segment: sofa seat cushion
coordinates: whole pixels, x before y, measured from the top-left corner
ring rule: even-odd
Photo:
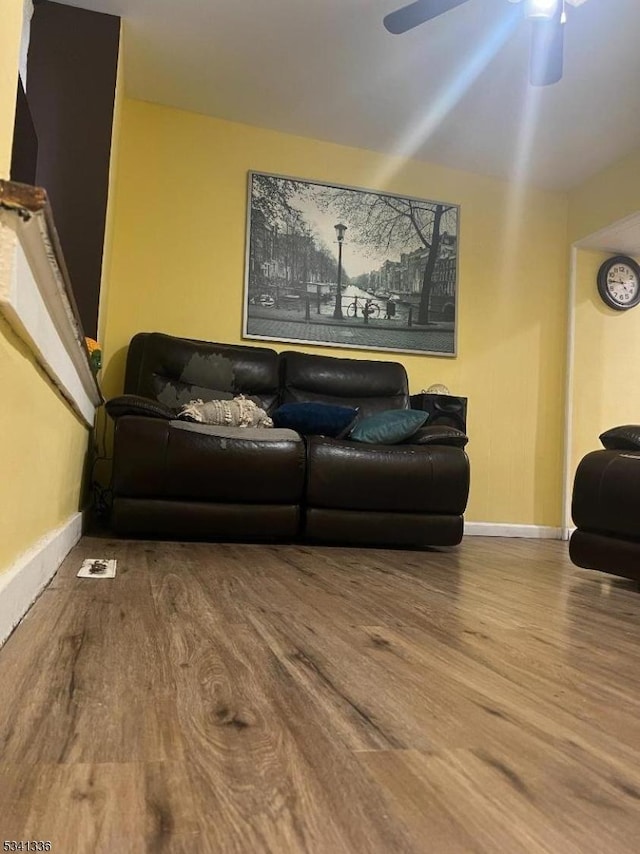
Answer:
[[[134,417],[118,418],[115,432],[113,489],[116,496],[179,499],[233,503],[299,504],[302,499],[305,469],[305,453],[303,441],[294,431],[281,429],[238,428]]]
[[[176,429],[208,436],[212,436],[227,439],[272,443],[277,443],[287,440],[298,442],[303,442],[297,432],[286,428],[269,428],[258,426],[244,427],[240,426],[220,425],[174,420],[172,426]]]
[[[311,507],[417,513],[461,514],[465,510],[469,486],[469,471],[468,460],[463,449],[441,446],[373,445],[320,437],[312,437],[307,440],[308,466],[307,504]]]

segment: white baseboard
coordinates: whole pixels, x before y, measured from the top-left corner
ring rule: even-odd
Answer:
[[[78,511],[65,523],[45,536],[14,562],[10,569],[0,575],[0,646],[4,643],[58,569],[65,557],[82,536],[83,514]]]
[[[464,536],[508,537],[542,539],[563,539],[563,529],[559,527],[532,525],[523,525],[502,523],[464,522]]]

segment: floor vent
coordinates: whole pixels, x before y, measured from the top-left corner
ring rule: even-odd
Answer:
[[[83,563],[80,570],[77,574],[78,577],[87,578],[114,578],[116,574],[116,567],[117,561],[114,559],[107,559],[93,558],[91,559],[86,559]]]

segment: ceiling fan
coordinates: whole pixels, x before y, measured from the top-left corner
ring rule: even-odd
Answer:
[[[560,80],[563,72],[564,26],[566,20],[565,2],[575,6],[581,5],[586,0],[508,0],[512,3],[523,3],[524,15],[531,20],[531,41],[529,74],[531,84],[537,86],[549,85]],[[393,34],[401,34],[469,1],[467,0],[413,0],[415,1],[387,15],[383,21],[385,28]]]

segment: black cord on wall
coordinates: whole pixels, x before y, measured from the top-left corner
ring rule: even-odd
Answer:
[[[96,470],[99,463],[111,463],[113,458],[107,455],[106,444],[107,416],[103,410],[102,415],[102,426],[101,435],[94,431],[93,456],[90,477],[90,484],[94,514],[98,519],[105,520],[109,518],[111,511],[113,495],[111,477],[108,486],[104,486],[97,477]]]

